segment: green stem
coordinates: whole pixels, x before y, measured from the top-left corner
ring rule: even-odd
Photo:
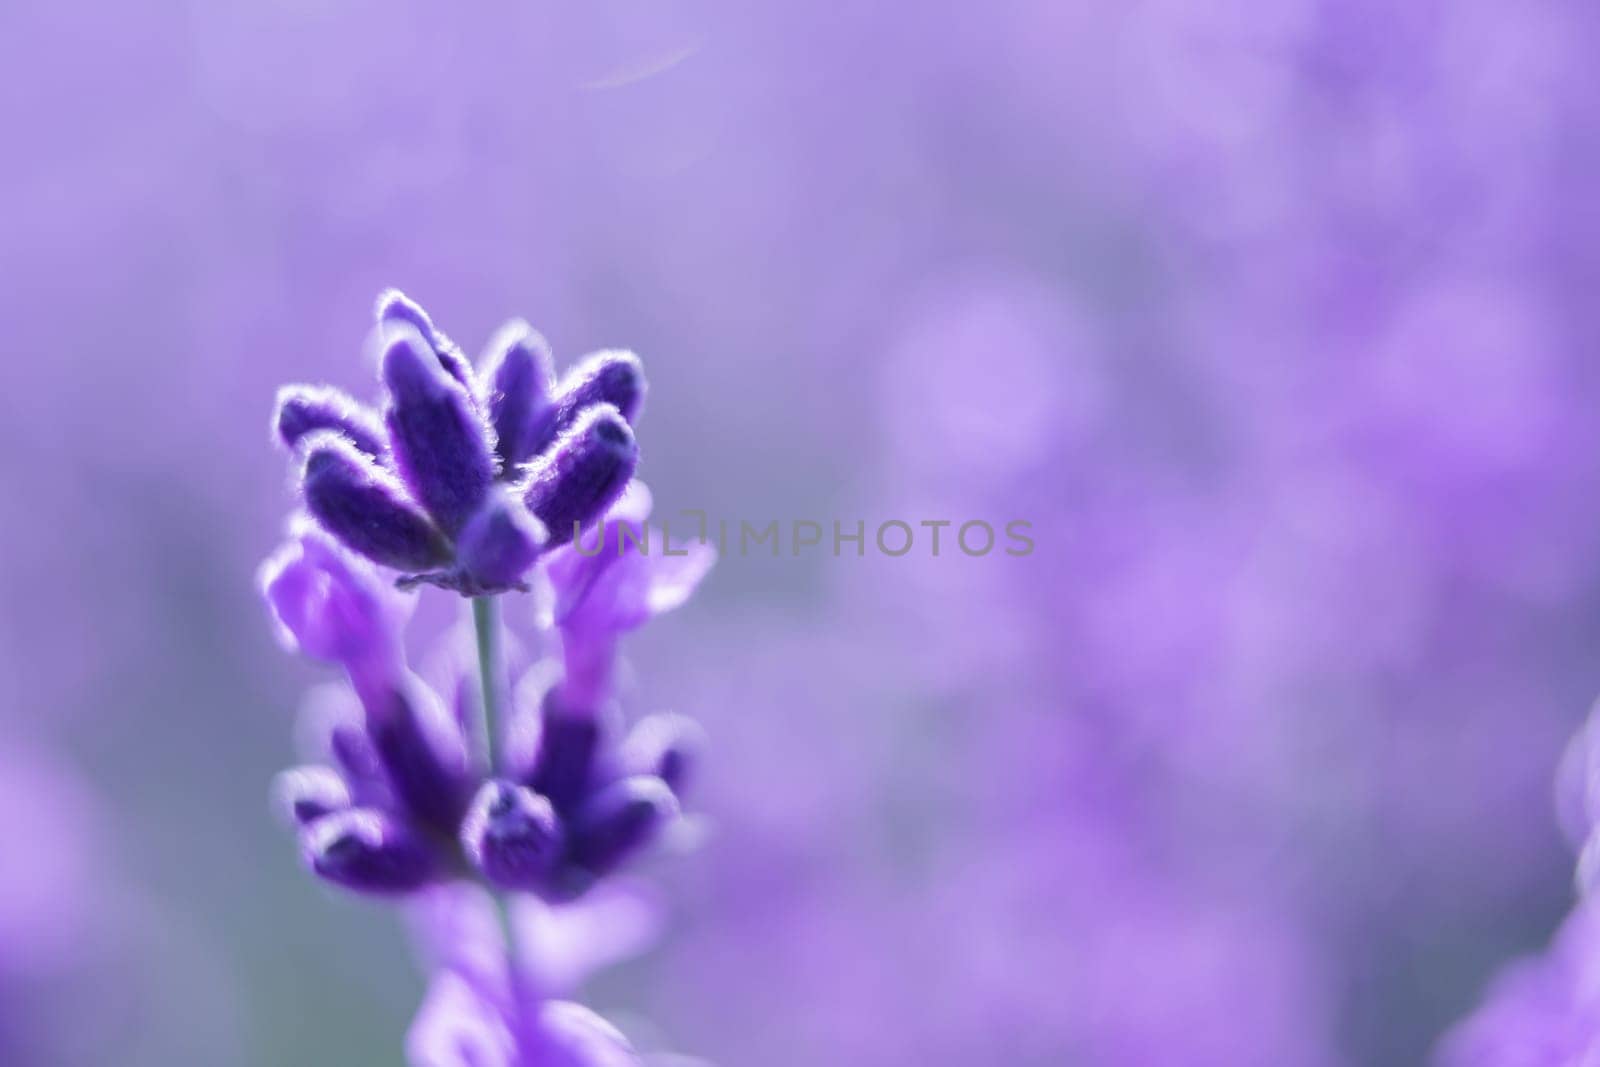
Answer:
[[[483,712],[480,723],[482,748],[491,777],[499,770],[498,733],[502,726],[499,706],[500,688],[497,683],[499,654],[498,615],[496,600],[492,597],[478,597],[472,599],[472,606],[477,649]]]
[[[480,738],[490,777],[495,776],[499,769],[498,736],[501,727],[499,673],[499,621],[497,600],[492,597],[477,597],[472,599],[472,607],[482,700],[482,714],[479,720]],[[509,979],[519,1004],[521,1001],[522,978],[518,964],[518,953],[508,900],[501,892],[490,887],[496,918],[505,942]]]

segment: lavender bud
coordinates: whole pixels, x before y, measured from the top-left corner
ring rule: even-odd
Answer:
[[[390,328],[380,370],[391,397],[385,417],[397,469],[414,497],[446,532],[454,536],[483,502],[495,475],[495,463],[484,425],[475,410],[467,390],[440,366],[427,350],[424,339],[407,324]]]
[[[568,812],[587,794],[601,734],[600,724],[592,713],[566,708],[560,700],[559,689],[554,688],[545,693],[537,752],[529,782],[534,790],[550,799],[559,812]]]
[[[492,780],[482,785],[461,826],[460,840],[469,859],[488,881],[504,889],[530,890],[540,887],[548,876],[560,854],[562,833],[560,824],[549,801],[528,789],[503,780]]]
[[[362,694],[368,735],[393,794],[416,819],[436,829],[454,834],[467,800],[467,759],[465,743],[450,714],[421,682],[413,678],[402,683]]]
[[[488,390],[488,411],[496,436],[497,448],[505,469],[509,470],[535,454],[535,436],[552,424],[555,406],[552,397],[554,386],[553,360],[547,341],[524,321],[516,320],[503,326],[490,343],[483,371]]]
[[[609,350],[590,355],[568,371],[565,382],[553,408],[533,431],[529,444],[528,456],[542,453],[563,433],[582,418],[585,412],[598,405],[611,405],[629,425],[636,421],[646,393],[646,384],[641,361],[631,351]]]
[[[391,475],[339,434],[323,431],[306,438],[307,451],[301,485],[307,508],[325,529],[355,551],[380,564],[402,570],[424,570],[450,561],[450,545],[422,512],[413,505]]]
[[[293,451],[303,438],[320,430],[329,430],[341,434],[360,451],[375,459],[381,459],[385,451],[383,428],[373,414],[347,394],[330,386],[290,385],[279,389],[273,420],[275,436],[287,448]]]
[[[548,536],[544,525],[515,499],[496,490],[463,529],[458,540],[457,553],[460,564],[475,587],[487,591],[500,591],[517,587],[536,560]]]
[[[615,782],[596,794],[577,818],[574,829],[571,854],[574,863],[594,876],[607,874],[649,844],[678,813],[677,801],[668,785],[657,777],[637,774]]]
[[[590,408],[534,465],[522,495],[529,509],[544,523],[551,536],[547,548],[571,542],[577,531],[599,518],[624,491],[636,467],[638,451],[631,429],[616,408],[606,405]]]
[[[375,809],[357,808],[331,814],[311,824],[303,834],[303,849],[310,866],[319,876],[351,890],[376,894],[398,894],[418,889],[430,882],[437,872],[437,859],[424,842],[407,825]]]
[[[381,328],[389,324],[408,324],[420,334],[442,368],[463,387],[474,400],[474,379],[469,361],[456,345],[434,325],[429,315],[416,303],[399,290],[391,288],[381,293],[376,303],[376,318]]]
[[[337,772],[326,766],[309,766],[290,769],[279,774],[272,785],[275,805],[281,813],[294,823],[304,826],[330,814],[350,808],[352,802],[349,788]]]
[[[621,761],[626,773],[652,775],[664,781],[680,797],[698,762],[706,741],[705,731],[694,721],[682,715],[658,714],[644,718],[631,730],[623,744]]]

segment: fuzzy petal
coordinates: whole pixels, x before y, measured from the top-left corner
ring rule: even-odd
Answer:
[[[308,510],[328,532],[356,552],[381,565],[403,570],[419,571],[442,565],[451,559],[450,545],[430,520],[408,497],[394,477],[335,431],[321,431],[304,439],[306,457],[300,486]]]
[[[542,453],[582,418],[590,408],[603,405],[613,407],[630,425],[636,422],[641,411],[647,388],[642,363],[632,352],[609,350],[591,354],[569,371],[547,417],[534,429],[529,443],[530,455]]]
[[[536,436],[551,424],[555,405],[553,360],[548,342],[525,322],[516,319],[502,327],[488,345],[482,376],[486,382],[488,414],[496,434],[497,447],[503,464],[508,470],[533,456],[536,451]]]
[[[622,494],[632,476],[638,457],[638,448],[628,424],[613,406],[592,407],[534,464],[522,493],[525,504],[549,529],[549,546],[559,546],[573,539],[576,533],[603,515]]]
[[[334,431],[348,439],[358,450],[375,459],[381,459],[386,450],[383,429],[376,415],[347,394],[331,386],[288,385],[279,390],[273,418],[274,436],[285,447],[293,451],[304,438],[320,430]]]
[[[428,349],[425,339],[408,324],[392,324],[386,332],[381,371],[391,399],[384,415],[397,470],[414,497],[447,534],[454,536],[483,504],[497,472],[489,430],[474,406],[468,389],[443,369]]]
[[[376,304],[376,317],[381,331],[391,324],[407,324],[418,332],[441,367],[466,390],[467,394],[476,402],[476,390],[474,376],[469,362],[456,344],[438,328],[423,308],[397,289],[389,289],[381,293]]]

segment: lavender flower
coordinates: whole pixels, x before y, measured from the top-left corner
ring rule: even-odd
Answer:
[[[629,352],[601,352],[578,363],[561,383],[556,383],[547,345],[525,323],[511,323],[492,340],[481,375],[420,307],[396,290],[381,295],[377,307],[380,377],[387,390],[380,417],[340,391],[324,386],[293,385],[280,390],[274,421],[275,438],[300,458],[299,485],[307,511],[326,531],[360,556],[401,573],[401,585],[431,583],[472,596],[527,589],[525,578],[541,553],[567,542],[606,512],[631,479],[638,457],[632,427],[641,407],[646,386],[640,362]]]
[[[286,646],[343,667],[353,696],[319,704],[322,762],[288,770],[275,783],[276,806],[298,831],[307,867],[333,885],[367,895],[457,901],[435,914],[471,914],[492,893],[510,901],[510,913],[566,914],[613,874],[651,846],[676,821],[700,738],[691,721],[675,716],[646,717],[630,733],[619,730],[612,683],[620,635],[686,600],[713,561],[706,546],[649,552],[649,492],[632,478],[637,452],[629,422],[639,411],[645,383],[636,358],[606,352],[582,362],[557,388],[544,344],[522,323],[508,327],[494,340],[482,379],[416,304],[392,292],[378,302],[382,376],[388,392],[381,425],[353,401],[323,388],[297,387],[279,393],[278,438],[302,456],[301,492],[308,512],[290,521],[290,540],[261,567],[261,588]],[[584,1008],[553,999],[554,982],[537,982],[521,949],[494,973],[444,963],[411,1040],[414,1063],[582,1067],[635,1062],[620,1034]],[[403,638],[412,588],[434,584],[472,597],[477,678],[452,677],[449,702],[410,668]],[[551,603],[536,614],[544,647],[560,646],[560,661],[532,662],[501,654],[518,640],[501,624],[495,594],[538,587]],[[595,548],[570,543],[596,525]],[[401,571],[398,581],[385,580],[378,567]]]

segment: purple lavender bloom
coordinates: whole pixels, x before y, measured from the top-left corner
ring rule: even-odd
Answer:
[[[565,542],[602,515],[630,481],[638,457],[630,425],[642,405],[645,386],[641,363],[629,352],[603,352],[579,362],[558,390],[547,345],[524,323],[512,322],[492,339],[480,375],[419,305],[393,289],[380,296],[377,309],[380,374],[387,394],[381,419],[342,392],[321,386],[288,386],[280,391],[274,421],[277,440],[302,459],[300,487],[309,515],[353,551],[399,573],[401,585],[432,584],[474,596],[526,589],[525,579],[542,553]]]
[[[524,325],[509,327],[495,340],[482,387],[457,350],[417,305],[392,291],[380,300],[381,367],[388,393],[383,448],[362,437],[365,417],[336,395],[306,388],[282,393],[279,439],[306,455],[302,490],[310,516],[291,523],[291,540],[261,567],[260,585],[286,645],[344,667],[355,706],[340,693],[316,703],[319,762],[283,773],[273,790],[312,871],[335,886],[375,896],[473,900],[468,883],[518,897],[499,904],[512,914],[604,896],[606,880],[660,837],[675,820],[699,738],[687,720],[656,715],[628,734],[616,714],[610,683],[620,634],[685,601],[713,560],[709,548],[651,555],[643,538],[650,497],[642,485],[627,493],[638,453],[629,420],[637,414],[645,386],[635,357],[611,352],[585,361],[555,397],[546,353]],[[553,997],[562,982],[530,967],[525,950],[511,967],[501,945],[493,969],[443,963],[411,1036],[415,1064],[523,1067],[604,1067],[638,1062],[621,1035],[591,1011]],[[465,677],[453,642],[444,644],[443,698],[410,668],[403,641],[409,590],[427,583],[472,597],[477,677]],[[530,663],[496,613],[497,595],[535,585],[558,606],[537,615],[545,648],[558,633],[562,660]],[[586,556],[568,542],[607,512],[598,539],[617,548],[609,557]],[[391,584],[374,564],[410,571]],[[526,458],[527,473],[505,476]]]

